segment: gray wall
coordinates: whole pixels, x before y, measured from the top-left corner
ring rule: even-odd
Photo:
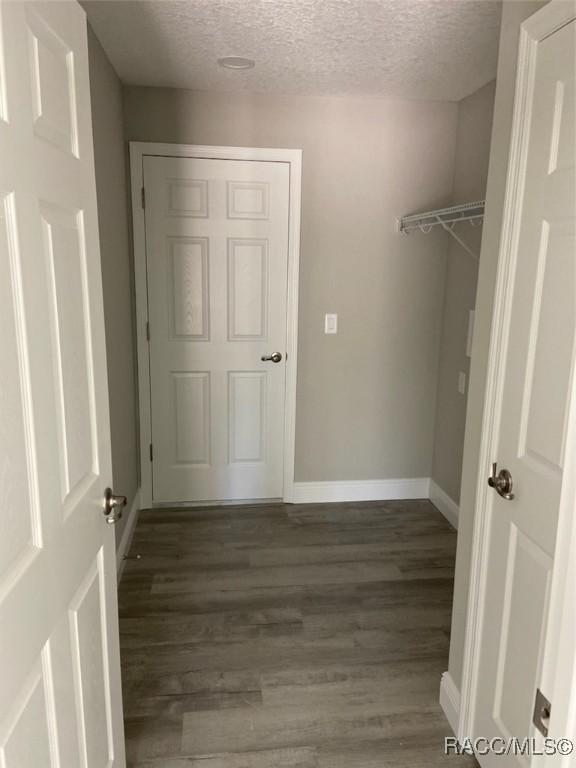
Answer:
[[[303,481],[398,478],[430,476],[431,466],[447,239],[441,234],[399,236],[395,231],[395,217],[451,202],[458,105],[450,103],[388,101],[353,99],[278,97],[268,95],[222,94],[156,88],[126,87],[124,93],[126,139],[183,143],[300,148],[304,149],[296,454],[296,480]],[[323,316],[326,311],[339,313],[339,335],[324,336]]]
[[[135,357],[133,337],[132,274],[130,250],[127,188],[122,109],[122,86],[99,42],[89,27],[88,31],[90,78],[100,241],[103,282],[111,428],[114,491],[126,495],[130,507],[138,487],[138,462]],[[127,519],[127,513],[116,527],[116,541],[119,542]]]
[[[447,265],[442,338],[441,343],[432,478],[455,502],[459,504],[468,385],[463,396],[457,389],[459,372],[464,372],[468,383],[470,358],[466,357],[466,349],[469,311],[475,308],[478,262],[450,236]],[[453,198],[455,204],[485,199],[495,91],[495,82],[491,82],[459,103]],[[468,224],[456,226],[455,232],[479,255],[481,239],[481,228],[473,228]]]
[[[527,2],[523,0],[505,0],[503,8],[494,114],[487,191],[487,203],[482,242],[476,304],[476,318],[465,436],[455,586],[449,668],[451,676],[457,687],[461,686],[469,581],[480,441],[495,286],[512,121],[520,23],[546,3],[540,2]]]

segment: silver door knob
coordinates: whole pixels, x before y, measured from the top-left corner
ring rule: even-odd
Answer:
[[[265,355],[260,358],[264,362],[270,361],[274,363],[279,363],[282,359],[282,354],[278,352],[275,352],[268,356]]]
[[[122,509],[126,506],[127,500],[126,496],[118,495],[114,495],[111,488],[107,487],[104,494],[103,512],[106,517],[106,522],[109,524],[115,524],[122,516]]]
[[[506,469],[502,469],[497,475],[497,464],[495,461],[492,466],[492,475],[489,477],[488,482],[489,486],[495,489],[501,497],[507,500],[513,500],[515,495],[512,491],[513,487],[513,481],[511,473]]]

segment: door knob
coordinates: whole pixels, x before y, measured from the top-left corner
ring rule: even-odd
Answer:
[[[513,486],[513,481],[511,473],[506,469],[502,469],[497,475],[497,464],[495,461],[492,466],[492,474],[488,479],[489,486],[495,489],[501,497],[507,500],[511,500],[514,499]]]
[[[122,509],[126,506],[127,500],[126,496],[118,495],[114,495],[111,488],[107,487],[105,491],[104,496],[103,512],[106,517],[106,522],[109,524],[115,524],[122,516]]]
[[[261,357],[262,362],[270,361],[274,363],[279,363],[282,359],[282,354],[278,352],[275,352],[268,356],[265,355]]]

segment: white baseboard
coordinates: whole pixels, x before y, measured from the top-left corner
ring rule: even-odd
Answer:
[[[405,478],[397,479],[353,481],[295,482],[293,488],[292,503],[308,503],[393,500],[406,499],[424,499],[429,497],[429,478]]]
[[[444,713],[454,734],[458,734],[460,710],[460,693],[455,684],[449,672],[447,671],[442,674],[440,689],[440,695],[439,702]]]
[[[135,494],[128,513],[126,523],[120,541],[117,546],[116,552],[117,564],[117,580],[120,581],[125,563],[124,556],[129,551],[141,506],[141,493],[139,487]]]
[[[429,496],[430,500],[449,522],[454,528],[458,529],[459,507],[453,499],[439,486],[432,480],[430,480],[430,491]]]

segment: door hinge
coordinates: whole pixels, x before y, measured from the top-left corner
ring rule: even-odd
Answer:
[[[533,717],[533,723],[537,729],[544,737],[548,736],[551,713],[551,704],[538,688],[536,693]]]
[[[150,461],[152,462],[153,460],[153,445],[151,442],[149,446]]]
[[[146,205],[145,187],[143,186],[142,185],[141,192],[141,204],[143,209],[145,209]]]
[[[148,320],[146,323],[146,337],[147,341],[150,341],[151,336],[150,333],[150,324]]]

